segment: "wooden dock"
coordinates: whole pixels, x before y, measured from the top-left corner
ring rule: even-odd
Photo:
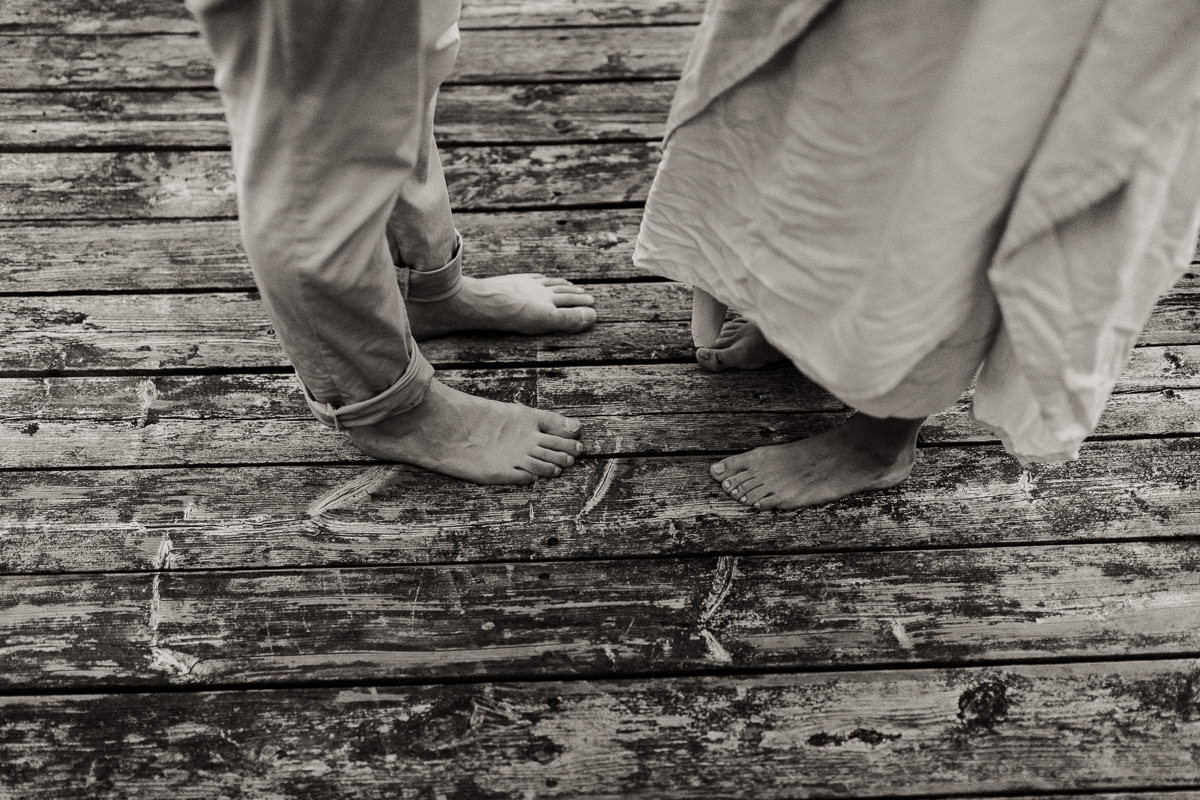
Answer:
[[[585,283],[597,298],[600,324],[580,337],[461,336],[422,345],[448,383],[480,393],[583,417],[590,455],[562,478],[527,488],[480,488],[368,459],[311,419],[269,326],[238,243],[228,139],[203,45],[177,0],[3,0],[0,12],[0,798],[590,798],[1025,797],[1200,800],[1200,279],[1192,272],[1158,305],[1096,433],[1077,463],[1023,469],[959,407],[929,422],[914,478],[900,488],[796,513],[750,513],[727,499],[705,474],[715,457],[834,426],[848,410],[788,368],[718,377],[693,366],[687,332],[688,292],[634,271],[629,259],[673,87],[701,10],[700,0],[476,0],[465,10],[462,57],[440,103],[438,132],[473,274],[537,270]]]

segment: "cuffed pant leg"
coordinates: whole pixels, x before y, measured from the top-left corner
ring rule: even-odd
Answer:
[[[423,18],[424,50],[427,54],[422,86],[425,110],[419,135],[420,145],[414,167],[402,183],[388,223],[388,233],[394,260],[400,271],[398,276],[402,287],[408,287],[408,270],[432,271],[450,265],[457,255],[457,241],[446,184],[434,135],[434,115],[439,87],[452,70],[459,48],[458,20],[462,4],[456,0],[433,0],[428,2]]]
[[[366,424],[412,408],[422,400],[432,374],[412,338],[385,236],[386,223],[400,190],[418,162],[428,105],[425,87],[428,36],[423,35],[422,13],[431,0],[188,0],[216,61],[216,79],[230,124],[242,231],[250,264],[277,333],[319,416],[329,424]],[[354,414],[328,414],[343,407],[353,407]]]

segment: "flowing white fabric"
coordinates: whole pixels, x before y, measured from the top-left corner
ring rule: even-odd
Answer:
[[[799,368],[844,401],[878,416],[922,416],[948,406],[986,357],[975,395],[975,415],[1024,461],[1072,458],[1092,428],[1157,294],[1169,287],[1187,263],[1198,225],[1197,77],[1200,69],[1200,4],[1086,0],[1046,3],[1042,0],[850,0],[829,4],[716,0],[706,14],[674,103],[665,155],[650,196],[634,260],[647,270],[700,287],[749,317]]]

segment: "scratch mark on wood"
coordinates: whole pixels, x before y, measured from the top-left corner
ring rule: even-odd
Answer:
[[[620,459],[612,459],[607,462],[592,494],[584,504],[581,509],[575,516],[575,521],[579,522],[600,503],[611,488],[616,476],[616,472]]]
[[[709,593],[700,616],[700,624],[705,627],[711,619],[718,611],[730,592],[733,582],[737,564],[737,557],[722,556],[718,558]]]
[[[602,648],[605,656],[613,668],[617,668],[619,665],[614,648],[610,645],[605,644]]]
[[[710,587],[699,617],[699,636],[706,646],[708,657],[718,663],[727,664],[732,663],[733,658],[708,627],[710,621],[718,612],[731,590],[737,566],[737,557],[722,556],[717,559],[716,567]]]
[[[151,648],[152,659],[150,668],[169,673],[182,677],[192,675],[196,666],[200,663],[200,659],[173,649],[155,646]]]
[[[336,487],[310,504],[307,512],[310,518],[316,518],[330,511],[353,503],[383,486],[391,477],[395,468],[391,466],[381,465],[366,469],[347,482]]]
[[[164,532],[153,563],[155,571],[152,578],[151,593],[147,623],[149,630],[150,668],[182,677],[191,676],[200,659],[173,649],[161,646],[159,632],[162,615],[162,609],[160,583],[163,572],[174,567],[174,545],[168,533]]]
[[[1029,502],[1034,502],[1042,498],[1036,483],[1029,469],[1025,467],[1022,471],[1017,481],[1017,487]]]
[[[164,532],[152,566],[156,570],[172,569],[174,566],[174,545],[168,532]],[[155,576],[156,580],[155,586],[157,589],[157,576]]]
[[[154,424],[157,420],[151,406],[158,400],[157,386],[152,378],[146,378],[137,385],[136,393],[139,401],[139,414],[135,422],[135,427],[144,429],[147,425]]]
[[[733,662],[732,656],[723,646],[711,631],[706,628],[700,630],[700,635],[704,642],[707,648],[709,657],[718,663],[729,664]]]
[[[906,651],[910,651],[914,649],[914,643],[906,630],[902,620],[896,618],[891,621],[891,632],[895,638],[899,646]]]

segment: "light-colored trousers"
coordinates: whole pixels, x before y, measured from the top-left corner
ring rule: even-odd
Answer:
[[[459,0],[187,0],[213,56],[219,88],[231,131],[240,225],[251,268],[277,334],[305,389],[309,405],[320,421],[337,428],[367,425],[409,410],[423,400],[434,372],[413,341],[404,301],[428,301],[452,294],[460,280],[461,245],[453,226],[446,186],[432,132],[437,90],[452,68],[458,49]]]

